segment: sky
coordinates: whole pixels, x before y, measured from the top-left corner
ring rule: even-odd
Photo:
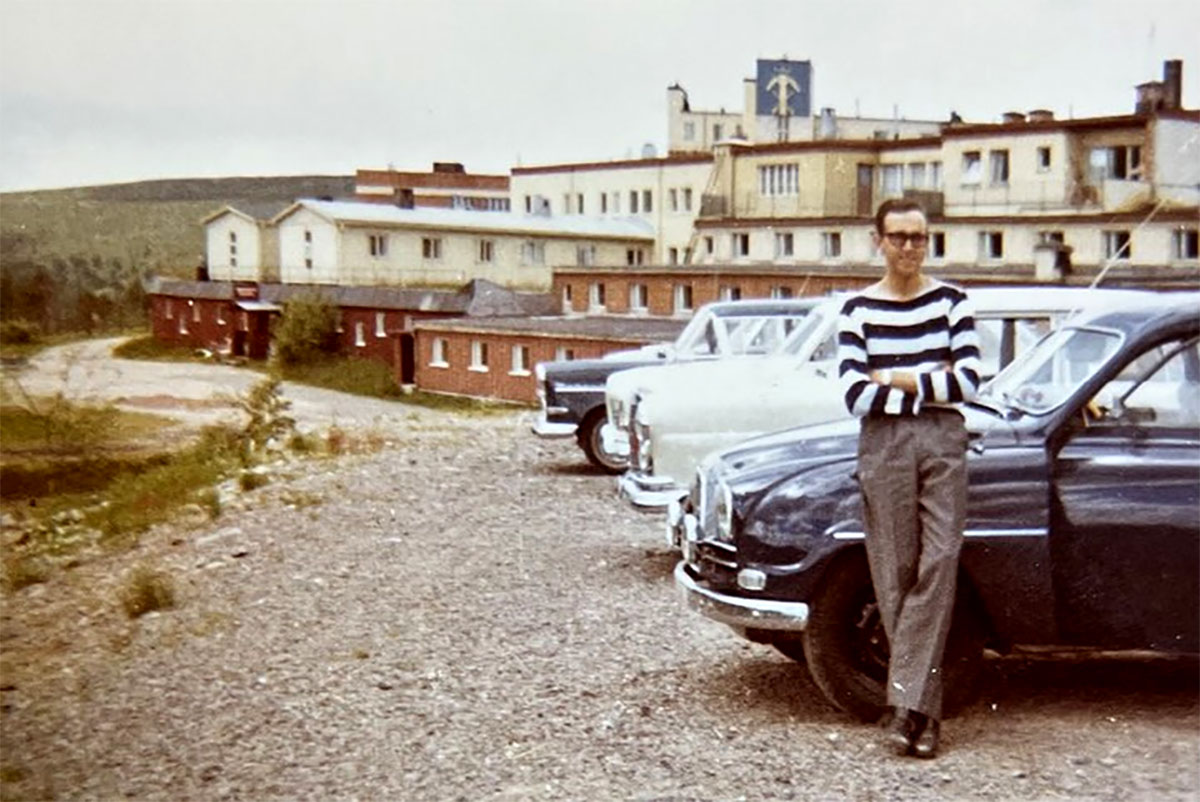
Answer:
[[[359,168],[429,169],[433,161],[461,161],[471,172],[504,174],[513,166],[637,158],[647,142],[666,153],[666,87],[677,82],[687,90],[693,110],[742,110],[742,78],[753,76],[757,58],[810,60],[813,67],[813,108],[832,106],[841,115],[945,120],[953,109],[968,121],[998,121],[1003,111],[1049,108],[1062,118],[1131,113],[1136,83],[1161,79],[1164,59],[1183,58],[1184,106],[1200,107],[1200,4],[1192,0],[915,0],[884,2],[860,0],[177,0],[0,0],[0,191],[78,186],[159,178],[249,175],[349,175]]]

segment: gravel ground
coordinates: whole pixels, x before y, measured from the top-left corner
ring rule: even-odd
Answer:
[[[1196,661],[993,660],[980,702],[944,726],[944,755],[932,762],[895,758],[877,746],[878,730],[852,720],[825,703],[802,666],[680,608],[670,577],[675,560],[662,544],[659,519],[633,512],[616,499],[611,478],[590,472],[572,441],[540,441],[528,432],[531,412],[468,418],[422,408],[371,422],[389,438],[378,453],[282,463],[268,486],[230,500],[218,520],[157,527],[130,553],[94,557],[5,599],[0,627],[0,786],[6,799],[772,800],[777,799],[1193,799],[1200,790],[1200,726]],[[119,584],[135,565],[151,565],[174,578],[177,608],[129,621],[118,603]]]

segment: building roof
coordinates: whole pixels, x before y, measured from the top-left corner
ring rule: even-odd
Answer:
[[[600,161],[533,166],[515,167],[511,169],[512,175],[522,175],[552,173],[586,172],[609,169],[661,168],[659,167],[713,162],[713,155],[708,152],[685,152],[671,154],[665,157],[604,161]]]
[[[457,290],[375,286],[346,286],[264,283],[258,284],[258,301],[279,305],[300,297],[317,295],[340,307],[387,309],[484,317],[512,315],[544,315],[558,311],[558,303],[552,296],[544,293],[516,292],[482,279],[475,279]],[[152,277],[146,288],[147,294],[206,300],[233,300],[235,283],[227,281],[196,281]]]
[[[226,205],[208,215],[200,222],[205,225],[227,214],[235,214],[255,222],[269,222],[284,210],[290,206],[290,202],[282,201],[256,201],[252,202],[240,202]]]
[[[520,334],[524,335],[607,340],[627,340],[631,342],[673,341],[689,320],[683,318],[604,316],[573,317],[565,316],[533,316],[535,317],[439,320],[418,322],[414,327],[443,331]]]
[[[464,210],[425,207],[408,209],[382,204],[347,201],[327,201],[300,199],[272,219],[277,224],[300,209],[307,209],[332,222],[363,226],[455,230],[517,235],[600,238],[653,241],[654,230],[652,225],[636,217],[605,218],[576,215],[549,216],[517,214],[509,212]]]

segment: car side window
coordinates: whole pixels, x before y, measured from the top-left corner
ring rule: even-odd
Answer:
[[[1090,407],[1102,413],[1104,421],[1158,427],[1200,427],[1200,341],[1194,338],[1165,342],[1145,351],[1132,361],[1096,395]]]
[[[810,361],[817,362],[825,361],[835,359],[837,354],[837,332],[835,330],[827,337],[821,341],[813,351]]]

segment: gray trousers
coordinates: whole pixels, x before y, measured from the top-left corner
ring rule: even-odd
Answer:
[[[862,492],[868,561],[881,617],[891,650],[887,692],[888,703],[941,719],[943,688],[941,665],[954,607],[957,574],[965,521],[967,478],[965,454],[967,437],[962,416],[952,409],[926,408],[918,417],[873,416],[862,419],[858,461],[858,476]]]

